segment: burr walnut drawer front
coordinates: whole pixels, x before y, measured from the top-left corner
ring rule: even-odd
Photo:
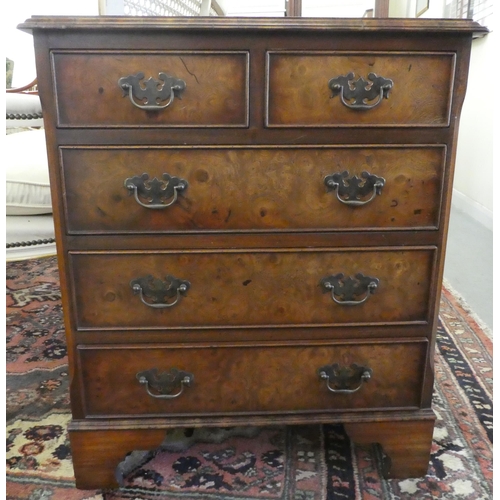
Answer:
[[[449,126],[451,100],[453,93],[455,58],[454,53],[396,52],[321,52],[268,52],[268,72],[267,125],[273,127],[386,126]]]
[[[246,127],[248,123],[248,52],[199,52],[141,51],[122,53],[115,51],[53,51],[52,59],[57,97],[57,122],[59,127],[196,127],[219,126]]]
[[[67,225],[68,233],[126,233],[216,231],[274,231],[380,229],[436,228],[439,224],[445,154],[445,146],[427,146],[273,147],[106,147],[62,147],[61,152]]]
[[[85,382],[84,393],[85,416],[187,414],[251,412],[309,412],[331,410],[418,407],[420,402],[423,374],[426,363],[427,341],[403,340],[396,343],[387,342],[304,345],[272,345],[179,347],[126,345],[108,347],[80,345],[77,349],[82,378]]]
[[[434,247],[339,250],[334,249],[264,250],[217,250],[174,252],[146,252],[87,253],[69,252],[78,329],[166,329],[180,327],[237,326],[374,324],[424,322],[428,320],[430,284],[432,280],[435,256]]]

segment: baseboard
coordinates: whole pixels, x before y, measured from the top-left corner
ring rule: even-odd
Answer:
[[[489,230],[493,231],[493,212],[473,200],[456,189],[453,189],[452,208],[467,214],[482,225]]]

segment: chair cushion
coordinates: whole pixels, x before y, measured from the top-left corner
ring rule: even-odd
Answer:
[[[6,215],[32,215],[52,213],[45,135],[45,130],[30,130],[6,135],[5,139],[6,165]]]

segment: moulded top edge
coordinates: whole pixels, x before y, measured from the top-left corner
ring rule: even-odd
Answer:
[[[364,32],[368,31],[389,32],[393,31],[412,32],[454,33],[459,32],[483,36],[489,32],[487,28],[471,20],[463,19],[417,19],[395,18],[303,18],[205,17],[150,17],[118,16],[80,16],[76,17],[58,16],[33,16],[17,26],[20,30],[31,32],[35,30],[147,30],[265,30],[334,30],[340,32]]]

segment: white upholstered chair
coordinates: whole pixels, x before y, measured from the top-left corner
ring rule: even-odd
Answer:
[[[16,89],[8,89],[6,96],[6,133],[4,146],[6,183],[6,260],[16,260],[56,254],[47,158],[41,105],[36,90],[31,90],[36,83],[33,82],[27,86]]]

